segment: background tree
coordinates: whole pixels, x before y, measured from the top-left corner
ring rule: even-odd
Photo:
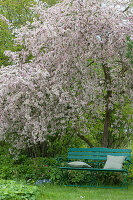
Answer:
[[[3,17],[1,17],[0,20],[0,66],[3,65],[5,65],[6,66],[8,62],[9,58],[4,55],[4,52],[7,47],[8,49],[11,43],[11,32],[7,23]]]
[[[14,36],[12,32],[12,29],[21,27],[21,25],[25,25],[27,21],[28,21],[32,22],[34,17],[37,17],[29,7],[33,7],[33,5],[38,5],[36,4],[40,2],[39,1],[33,0],[1,0],[0,3],[0,66],[2,65],[6,65],[4,66],[11,64],[9,61],[9,58],[3,54],[5,50],[17,51],[21,49],[22,49],[20,45],[19,47],[14,46]],[[51,3],[54,3],[54,0],[52,0]]]

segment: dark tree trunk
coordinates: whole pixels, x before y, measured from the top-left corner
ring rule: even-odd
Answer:
[[[107,93],[105,97],[106,106],[105,115],[104,127],[102,141],[102,147],[108,147],[109,130],[110,125],[111,109],[109,107],[110,99],[112,95],[112,91],[109,88],[110,85],[111,87],[111,78],[110,71],[107,65],[108,64],[102,64],[103,69],[104,73],[105,80],[104,80],[105,82],[105,86],[107,90]]]
[[[110,114],[111,114],[109,109],[108,108],[107,106],[106,112],[104,124],[103,136],[102,139],[102,147],[108,147],[108,139],[109,133],[110,119]]]

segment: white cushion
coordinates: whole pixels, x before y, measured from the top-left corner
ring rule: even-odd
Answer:
[[[122,165],[126,157],[127,156],[115,156],[107,155],[107,160],[105,164],[104,169],[122,169]]]
[[[84,162],[78,161],[73,161],[75,162],[70,162],[67,164],[71,167],[82,167],[91,168],[91,166]]]

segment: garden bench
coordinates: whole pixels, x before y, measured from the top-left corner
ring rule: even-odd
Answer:
[[[131,149],[120,149],[100,148],[70,148],[68,152],[68,156],[65,162],[60,156],[58,159],[59,166],[58,167],[62,172],[62,177],[61,184],[64,182],[67,177],[68,171],[70,170],[89,171],[92,177],[90,181],[89,187],[99,187],[96,179],[96,175],[100,173],[111,172],[121,173],[122,174],[123,182],[121,186],[116,188],[121,188],[121,189],[126,186],[128,188],[127,178],[129,170],[129,166],[131,163]],[[74,165],[78,163],[77,167]],[[83,161],[81,162],[76,162],[78,161]],[[104,188],[108,186],[103,186]],[[113,188],[112,185],[111,188]]]

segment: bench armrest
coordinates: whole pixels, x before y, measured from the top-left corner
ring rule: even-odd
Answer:
[[[67,162],[67,159],[62,157],[58,157],[57,160],[57,161],[60,167],[61,165],[62,162],[65,163]]]
[[[132,166],[133,164],[130,160],[129,160],[126,161],[129,162]]]
[[[132,166],[133,164],[130,160],[126,160],[124,164],[124,169],[129,170],[131,164]]]

